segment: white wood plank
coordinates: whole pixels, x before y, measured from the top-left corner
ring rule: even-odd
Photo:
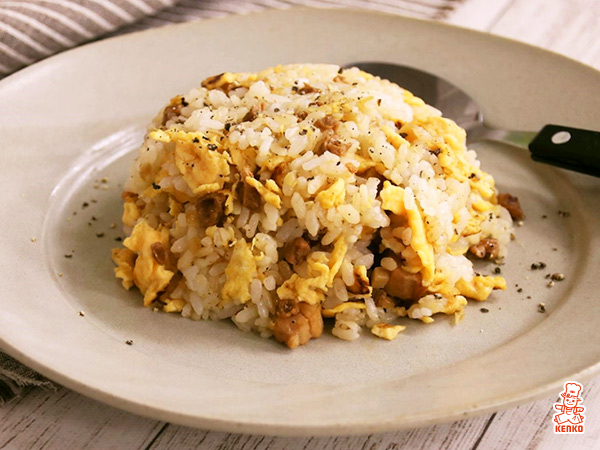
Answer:
[[[600,69],[600,2],[596,0],[555,0],[551,2],[544,0],[514,0],[491,29],[492,33],[537,45],[580,61]]]
[[[0,409],[0,449],[111,449],[144,449],[163,426],[161,422],[144,418],[110,407],[61,387],[58,392],[46,391],[39,389],[32,390],[22,398],[12,402]]]
[[[481,31],[489,31],[502,15],[505,11],[515,0],[468,0],[456,9],[445,21],[448,23]]]
[[[600,376],[583,384],[582,396],[583,400],[582,404],[586,407],[586,431],[582,436],[564,435],[554,435],[552,418],[555,412],[552,405],[558,402],[559,390],[555,396],[498,413],[485,434],[481,440],[480,447],[485,449],[504,450],[517,448],[530,449],[592,449],[600,447]]]
[[[583,449],[596,449],[600,448],[600,377],[597,377],[593,380],[584,384],[581,395],[583,399],[581,404],[586,407],[585,416],[585,431],[583,435],[557,435],[553,433],[552,427],[547,424],[542,428],[534,441],[538,448],[557,450],[569,450],[574,448]],[[555,410],[551,410],[549,413],[551,422]],[[556,399],[550,402],[550,407],[559,401]]]
[[[200,448],[226,450],[300,450],[304,450],[391,449],[397,450],[408,449],[471,449],[483,433],[490,420],[490,415],[483,416],[451,423],[392,433],[386,433],[363,436],[339,437],[315,437],[299,438],[271,437],[221,433],[196,430],[190,428],[177,426],[169,426],[161,433],[148,450],[176,450],[184,448]]]

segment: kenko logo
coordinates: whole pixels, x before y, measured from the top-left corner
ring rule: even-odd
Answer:
[[[584,417],[585,406],[577,406],[583,399],[579,396],[582,390],[582,386],[579,382],[569,381],[564,384],[564,390],[560,395],[562,399],[561,403],[554,403],[554,409],[558,412],[554,414],[554,432],[557,434],[579,434],[584,433],[584,427],[585,415]]]

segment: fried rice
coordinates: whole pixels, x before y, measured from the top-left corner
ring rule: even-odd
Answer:
[[[381,338],[391,340],[404,330],[408,318],[431,324],[436,314],[452,315],[457,324],[463,316],[467,299],[486,300],[494,289],[506,289],[503,277],[475,274],[472,257],[503,259],[514,228],[509,212],[499,204],[493,178],[482,170],[475,152],[466,148],[466,132],[438,111],[399,86],[354,68],[344,69],[334,65],[293,65],[273,67],[257,73],[225,73],[203,80],[201,87],[176,97],[153,119],[125,185],[123,222],[126,235],[122,248],[112,250],[116,274],[126,289],[136,286],[142,292],[144,305],[198,320],[231,319],[240,329],[276,339],[292,349],[322,335],[324,319],[333,321],[332,335],[345,340],[354,340],[367,330]]]

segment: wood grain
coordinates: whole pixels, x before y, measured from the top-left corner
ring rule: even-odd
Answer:
[[[411,430],[357,437],[289,438],[232,434],[193,429],[139,417],[102,404],[61,387],[57,393],[35,390],[0,410],[0,449],[143,449],[162,450],[187,448],[264,450],[291,449],[371,449],[376,450],[425,449],[552,449],[599,449],[600,435],[600,376],[584,383],[583,404],[586,408],[586,433],[582,436],[556,436],[552,431],[553,404],[557,401],[558,392],[553,396],[502,411],[456,422]],[[523,41],[561,53],[600,69],[600,2],[595,0],[499,0],[465,0],[448,22],[498,34]]]
[[[57,392],[34,389],[22,398],[12,402],[0,409],[0,449],[36,449],[40,448],[73,449],[144,449],[158,433],[163,424],[154,420],[147,419],[110,407],[61,387]]]

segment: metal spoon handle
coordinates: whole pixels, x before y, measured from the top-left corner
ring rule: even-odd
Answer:
[[[505,142],[529,148],[533,160],[590,175],[600,177],[600,132],[556,125],[546,125],[538,133],[532,132],[507,130],[491,128],[482,123],[477,123],[471,128],[467,127],[467,134],[468,142],[472,143],[481,140],[492,140]]]
[[[555,125],[545,125],[528,146],[533,160],[595,176],[600,177],[600,132]]]
[[[493,128],[488,126],[482,122],[480,122],[473,125],[466,124],[461,126],[467,130],[467,139],[470,144],[481,140],[490,140],[504,142],[516,145],[523,147],[527,147],[530,142],[534,139],[537,133],[528,131],[504,130],[506,129]]]

